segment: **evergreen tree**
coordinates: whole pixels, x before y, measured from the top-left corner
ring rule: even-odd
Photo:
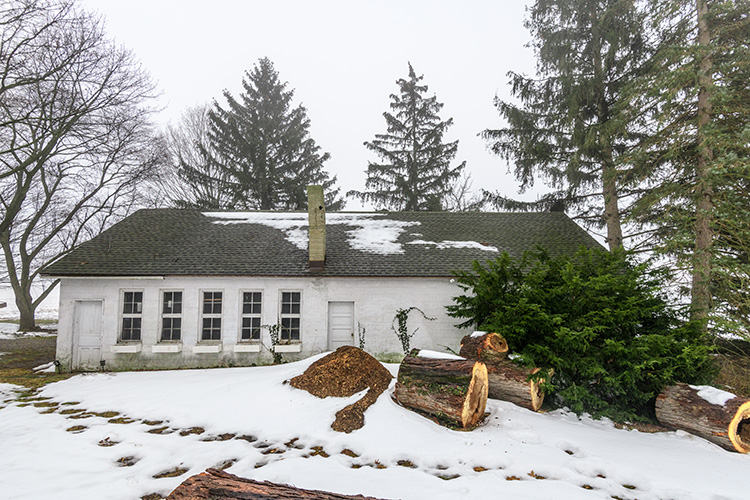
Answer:
[[[424,75],[417,77],[409,62],[409,78],[397,80],[400,95],[392,94],[390,107],[392,111],[383,113],[387,123],[387,133],[377,135],[373,141],[363,143],[367,148],[375,153],[383,160],[379,163],[369,163],[367,171],[366,191],[350,191],[348,195],[357,197],[364,202],[371,202],[378,208],[410,211],[441,210],[446,207],[446,199],[465,166],[465,162],[452,167],[451,163],[457,154],[458,141],[447,143],[443,142],[443,136],[453,122],[452,118],[442,121],[438,114],[444,105],[434,97],[424,97],[429,87],[420,83]]]
[[[213,157],[227,179],[225,190],[229,195],[228,209],[298,210],[307,208],[306,186],[312,184],[323,185],[327,192],[326,203],[329,210],[337,210],[343,207],[343,200],[338,197],[339,189],[332,189],[337,178],[330,179],[322,166],[331,155],[320,152],[320,148],[309,135],[310,121],[303,106],[292,107],[293,90],[286,90],[287,84],[279,81],[278,74],[269,58],[262,58],[243,80],[243,91],[237,99],[228,91],[223,92],[228,108],[224,108],[216,101],[210,115],[210,134],[211,152],[204,148],[205,157]]]
[[[640,222],[659,226],[655,248],[673,257],[692,279],[689,288],[692,316],[706,328],[711,318],[718,325],[728,319],[733,332],[748,335],[750,304],[747,291],[750,280],[748,253],[750,246],[750,213],[747,198],[750,175],[750,56],[750,3],[746,0],[674,0],[650,3],[651,28],[663,42],[652,60],[651,70],[637,80],[632,89],[630,106],[648,118],[647,138],[634,149],[632,161],[651,174],[648,193],[635,205],[634,218]]]
[[[647,52],[642,30],[642,16],[630,0],[539,0],[531,7],[525,24],[535,38],[532,44],[536,52],[538,79],[510,72],[512,92],[521,102],[520,106],[496,99],[496,106],[509,126],[498,130],[486,130],[483,134],[494,152],[515,163],[515,174],[524,190],[541,176],[555,191],[532,204],[516,202],[495,194],[488,197],[500,209],[549,209],[554,206],[578,211],[575,216],[590,224],[606,224],[608,246],[612,249],[623,246],[621,199],[629,195],[621,181],[623,168],[622,156],[639,136],[636,129],[638,121],[626,116],[621,105],[624,87],[639,71]]]

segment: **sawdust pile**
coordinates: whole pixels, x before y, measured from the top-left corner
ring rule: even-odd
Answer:
[[[332,353],[313,363],[303,374],[293,378],[290,383],[293,387],[307,391],[318,397],[348,397],[368,388],[367,393],[359,400],[336,413],[336,418],[331,427],[336,431],[348,433],[360,428],[364,425],[364,412],[388,387],[392,378],[391,374],[374,358],[362,350],[352,346],[342,346]]]

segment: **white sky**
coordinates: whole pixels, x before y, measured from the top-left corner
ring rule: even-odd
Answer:
[[[470,0],[459,2],[428,0],[332,1],[270,0],[258,1],[131,0],[127,2],[107,0],[83,0],[83,5],[106,16],[108,34],[121,44],[133,50],[158,83],[162,93],[162,122],[177,121],[186,107],[217,99],[223,104],[222,92],[225,88],[238,95],[244,73],[265,55],[273,61],[281,79],[295,90],[295,99],[307,108],[314,140],[332,156],[325,169],[337,176],[342,191],[364,188],[367,161],[376,159],[362,144],[386,130],[382,112],[389,110],[390,94],[397,92],[396,79],[408,77],[408,60],[440,102],[445,103],[441,118],[455,118],[446,140],[460,140],[457,161],[465,160],[476,189],[498,190],[513,196],[518,188],[504,161],[490,154],[478,132],[502,125],[492,100],[496,94],[506,99],[510,96],[507,71],[534,73],[533,51],[523,46],[531,39],[523,24],[526,1]],[[355,200],[348,200],[347,210],[361,208]]]

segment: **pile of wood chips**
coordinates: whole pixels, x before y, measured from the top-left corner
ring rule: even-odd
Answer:
[[[291,379],[290,383],[293,387],[304,390],[320,398],[330,397],[348,397],[364,390],[368,390],[366,394],[356,402],[340,410],[331,426],[335,431],[349,433],[364,426],[364,412],[389,386],[392,376],[381,363],[361,349],[351,346],[342,346],[332,353],[313,363],[303,374]]]

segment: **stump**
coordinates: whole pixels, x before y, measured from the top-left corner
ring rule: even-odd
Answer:
[[[508,344],[502,336],[496,333],[489,333],[475,332],[471,335],[465,336],[461,341],[460,356],[470,359],[489,361],[493,361],[506,358],[508,351]]]
[[[737,451],[741,453],[750,453],[750,400],[734,396],[723,404],[717,404],[706,399],[699,394],[701,388],[681,383],[666,387],[658,396],[656,402],[656,416],[660,423],[671,428],[683,430],[708,440],[730,451]]]
[[[190,477],[181,484],[168,496],[166,500],[257,500],[280,499],[339,500],[378,500],[377,498],[371,497],[345,495],[316,490],[301,489],[287,485],[256,481],[239,477],[216,469],[207,469],[206,472]]]
[[[542,406],[544,399],[544,394],[540,387],[541,380],[528,380],[529,376],[539,372],[540,368],[531,369],[519,366],[509,361],[499,360],[492,363],[487,363],[489,390],[488,394],[490,398],[502,400],[510,402],[533,411],[538,411]],[[551,369],[548,378],[552,375]]]
[[[401,362],[394,394],[394,399],[404,407],[432,416],[442,425],[458,428],[469,428],[477,425],[484,417],[488,391],[486,366],[483,362],[460,359],[437,359],[419,356],[416,349]]]

